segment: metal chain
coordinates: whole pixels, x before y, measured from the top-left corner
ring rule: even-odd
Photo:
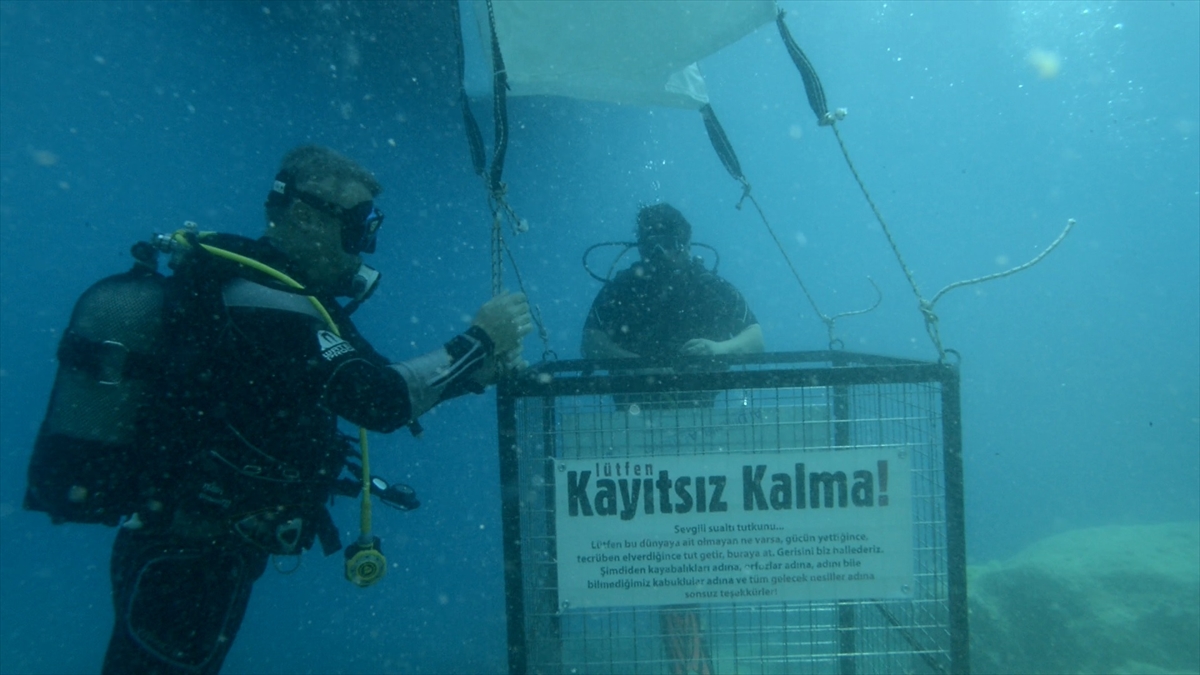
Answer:
[[[502,195],[491,194],[489,200],[492,212],[491,245],[492,291],[493,298],[503,292],[503,257],[507,255],[517,281],[518,289],[529,298],[529,293],[526,288],[516,260],[504,237],[502,224],[506,216],[515,235],[523,232],[528,228],[524,220],[520,219]],[[531,301],[531,315],[538,330],[539,337],[543,346],[542,360],[557,359],[557,354],[549,345],[548,332],[542,319],[540,307]]]

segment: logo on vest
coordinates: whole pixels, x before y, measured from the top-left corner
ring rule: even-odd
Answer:
[[[331,332],[324,330],[317,331],[317,336],[322,357],[329,361],[331,361],[345,354],[355,351],[354,347]]]

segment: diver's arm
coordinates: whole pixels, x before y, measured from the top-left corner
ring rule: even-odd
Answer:
[[[760,324],[754,323],[747,327],[736,336],[722,343],[725,354],[744,354],[761,353],[765,351],[765,345],[762,330]]]
[[[376,431],[388,433],[408,424],[441,401],[470,392],[482,393],[484,389],[483,375],[493,368],[493,344],[487,334],[478,327],[473,327],[433,352],[405,361],[391,364],[376,354],[355,350],[336,358],[332,373],[324,386],[323,403],[329,410],[357,425]]]
[[[581,352],[585,358],[594,359],[629,358],[636,358],[640,355],[617,346],[603,330],[585,327],[583,333]]]
[[[406,361],[392,364],[388,367],[400,374],[406,384],[411,408],[410,417],[415,419],[443,400],[470,392],[482,393],[483,387],[475,376],[480,371],[491,367],[494,344],[486,332],[476,325],[447,342],[442,348]]]
[[[719,342],[700,338],[693,339],[684,344],[680,351],[684,354],[692,356],[762,353],[765,349],[762,331],[759,324],[755,323],[748,326],[737,335],[728,340]]]
[[[468,393],[482,393],[485,386],[494,382],[497,375],[497,359],[511,368],[522,367],[521,346],[523,338],[532,330],[532,319],[525,296],[521,294],[503,294],[493,298],[483,305],[477,313],[471,328],[445,344],[442,348],[419,357],[389,366],[403,377],[407,386],[411,405],[411,417],[415,419],[441,401]]]

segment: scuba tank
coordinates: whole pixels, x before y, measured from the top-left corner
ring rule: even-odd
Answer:
[[[140,243],[132,249],[137,262],[130,271],[101,279],[85,291],[77,302],[57,350],[58,366],[46,414],[39,431],[29,466],[24,508],[48,513],[54,523],[67,522],[117,524],[122,517],[158,504],[146,501],[139,479],[147,459],[139,445],[138,422],[148,397],[154,391],[167,281],[156,269],[156,253],[149,244]]]

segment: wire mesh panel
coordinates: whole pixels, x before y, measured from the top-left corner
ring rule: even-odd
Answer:
[[[706,363],[557,362],[502,384],[498,397],[511,673],[685,673],[938,673],[967,671],[958,374],[951,366],[835,352],[733,356]]]

